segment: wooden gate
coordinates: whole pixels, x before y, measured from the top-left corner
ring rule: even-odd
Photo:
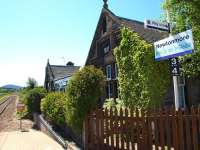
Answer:
[[[200,144],[200,109],[195,108],[191,108],[191,110],[182,110],[176,111],[173,107],[171,108],[142,110],[124,109],[117,110],[116,108],[108,109],[98,109],[93,112],[87,116],[85,123],[85,145],[87,150],[106,150],[108,149],[117,150],[172,150],[170,149],[179,150],[198,150],[200,147],[198,144]]]

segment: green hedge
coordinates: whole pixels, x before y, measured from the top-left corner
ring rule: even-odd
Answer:
[[[42,98],[41,105],[41,110],[44,115],[48,118],[48,120],[59,125],[65,124],[65,120],[66,106],[66,101],[67,101],[66,97],[64,93],[49,93],[43,100]]]
[[[41,87],[39,87],[26,91],[25,100],[25,104],[27,105],[27,109],[28,113],[38,112],[39,113],[41,112],[40,107],[40,105],[41,99],[45,97],[47,92],[46,91],[45,89]]]
[[[102,71],[98,69],[93,66],[89,66],[82,68],[80,71],[76,72],[74,76],[70,79],[69,83],[66,89],[67,95],[67,99],[66,120],[68,125],[77,132],[81,132],[84,119],[88,113],[92,109],[97,106],[97,102],[101,95],[103,90],[105,78]]]

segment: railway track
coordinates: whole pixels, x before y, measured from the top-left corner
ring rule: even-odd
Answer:
[[[13,100],[13,96],[9,96],[3,99],[5,99],[5,100],[1,102],[0,103],[0,115],[3,114],[4,111],[7,107],[12,101]]]

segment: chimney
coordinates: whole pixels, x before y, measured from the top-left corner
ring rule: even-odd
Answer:
[[[67,62],[66,66],[74,66],[74,63],[70,61],[68,62]]]
[[[49,63],[49,57],[47,60],[47,63]]]

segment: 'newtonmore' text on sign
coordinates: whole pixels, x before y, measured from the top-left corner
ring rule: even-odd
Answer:
[[[167,38],[154,43],[155,55],[155,59],[158,60],[162,60],[175,57],[184,55],[190,53],[192,53],[194,49],[193,38],[192,34],[192,30],[188,30],[186,31],[173,36],[171,36]]]

